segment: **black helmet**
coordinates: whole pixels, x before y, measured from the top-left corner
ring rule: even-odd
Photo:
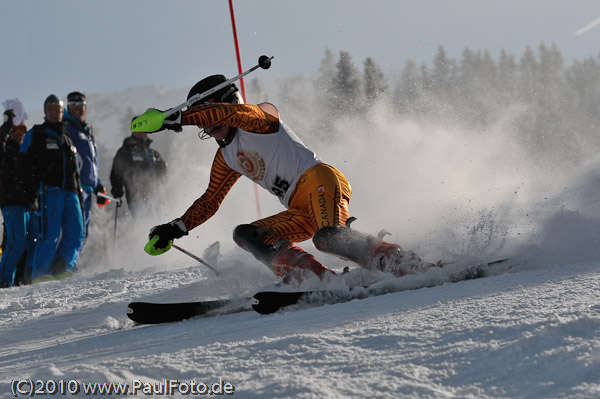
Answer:
[[[206,102],[215,103],[225,103],[244,104],[243,100],[235,84],[232,83],[205,97],[200,99],[189,106],[197,105]],[[195,84],[190,90],[187,97],[188,101],[193,96],[204,92],[228,80],[224,75],[213,75],[203,79]]]

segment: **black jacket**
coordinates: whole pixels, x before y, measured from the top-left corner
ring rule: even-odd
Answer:
[[[22,206],[32,208],[36,208],[36,187],[31,177],[20,168],[19,157],[20,144],[10,139],[10,131],[12,124],[5,123],[0,128],[0,207],[11,206]]]
[[[66,131],[64,123],[51,123],[47,121],[40,125],[34,125],[32,129],[28,131],[21,146],[22,160],[23,164],[22,168],[30,173],[38,187],[58,187],[81,195],[80,179],[77,158],[77,151]]]
[[[158,152],[150,147],[152,140],[148,139],[144,140],[136,137],[132,135],[124,140],[122,146],[117,152],[114,158],[110,177],[111,185],[111,194],[115,197],[120,198],[125,194],[128,203],[134,203],[138,201],[145,201],[158,192],[160,185],[165,177],[167,169],[167,164]]]

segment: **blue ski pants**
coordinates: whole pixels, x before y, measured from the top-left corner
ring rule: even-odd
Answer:
[[[88,231],[91,218],[91,210],[93,202],[93,193],[83,190],[83,194],[82,199],[83,207],[82,211],[84,231],[84,236],[83,241],[85,242],[88,236]]]
[[[71,271],[75,269],[80,249],[83,242],[84,230],[82,212],[79,197],[73,192],[54,187],[50,187],[40,194],[41,229],[39,241],[38,240],[34,278],[50,273],[50,268],[55,258],[62,257],[67,265],[66,271]]]
[[[27,252],[27,257],[25,266],[26,270],[26,277],[30,272],[33,266],[35,255],[35,239],[37,235],[37,224],[36,213],[30,209],[20,206],[7,206],[2,209],[4,221],[4,227],[6,231],[6,238],[7,242],[0,261],[0,280],[10,286],[14,286],[15,273],[19,262],[26,250]]]

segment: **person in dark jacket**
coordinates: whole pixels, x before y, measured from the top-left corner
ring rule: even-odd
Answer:
[[[120,198],[125,195],[130,213],[135,217],[145,213],[147,209],[157,208],[148,206],[151,202],[160,198],[159,191],[167,173],[167,164],[156,150],[150,147],[152,141],[148,137],[148,133],[132,133],[131,137],[126,138],[114,157],[110,178],[111,182],[111,193],[113,197]]]
[[[107,199],[97,195],[100,193],[107,194],[99,175],[99,168],[96,142],[92,131],[92,127],[86,123],[87,104],[85,95],[79,92],[75,91],[67,94],[67,108],[64,112],[64,118],[67,131],[77,150],[80,166],[80,177],[82,192],[82,207],[84,227],[84,243],[87,238],[90,220],[92,203],[92,194],[96,195],[96,202],[99,206],[103,206],[108,203]]]
[[[76,148],[68,135],[63,119],[63,103],[56,95],[49,95],[44,103],[45,119],[43,124],[35,126],[27,132],[20,150],[22,168],[29,172],[37,186],[41,223],[34,272],[34,279],[49,275],[56,276],[65,272],[76,271],[77,258],[83,241],[83,220],[80,202],[81,190]]]
[[[10,287],[17,284],[16,278],[18,267],[22,265],[28,272],[22,271],[27,282],[31,279],[31,270],[35,256],[35,231],[36,211],[35,189],[28,178],[20,169],[18,164],[19,150],[26,131],[26,126],[23,118],[27,118],[25,112],[19,112],[17,105],[23,108],[16,98],[10,106],[14,106],[18,110],[8,109],[4,112],[4,123],[0,128],[0,204],[4,220],[4,227],[6,235],[5,246],[0,264],[0,288]]]

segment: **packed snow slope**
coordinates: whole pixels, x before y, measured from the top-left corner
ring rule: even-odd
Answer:
[[[75,380],[81,383],[110,382],[134,384],[134,380],[149,383],[172,379],[207,383],[228,382],[235,387],[235,398],[550,398],[592,398],[600,396],[600,305],[597,294],[600,281],[599,262],[582,263],[516,271],[481,279],[395,293],[339,304],[297,309],[266,316],[251,311],[153,326],[135,326],[125,315],[127,302],[140,299],[174,301],[200,296],[215,297],[212,287],[220,283],[199,265],[166,272],[154,271],[129,272],[116,269],[102,274],[81,274],[69,280],[0,291],[1,311],[0,388],[2,397],[11,397],[12,379]],[[422,275],[411,283],[425,282],[435,276]],[[220,278],[235,278],[234,270]]]
[[[322,159],[340,169],[352,184],[351,214],[359,218],[351,227],[374,234],[384,227],[393,234],[386,237],[430,261],[457,261],[457,265],[511,257],[513,267],[482,279],[419,288],[444,280],[444,268],[398,280],[388,276],[384,282],[402,291],[341,304],[293,309],[264,317],[251,311],[154,326],[135,326],[126,316],[127,303],[140,300],[172,302],[248,296],[275,283],[271,272],[233,244],[231,234],[236,225],[256,220],[253,186],[244,178],[232,189],[216,216],[177,242],[184,248],[199,255],[221,271],[220,277],[175,250],[154,258],[142,252],[150,227],[179,217],[205,190],[216,145],[211,141],[199,141],[192,127],[177,135],[169,132],[151,136],[171,167],[164,198],[153,203],[154,215],[133,221],[112,204],[94,211],[90,234],[80,260],[81,273],[67,280],[0,290],[0,396],[12,398],[13,381],[23,379],[67,384],[80,383],[79,396],[93,383],[150,384],[173,380],[235,387],[235,398],[600,398],[600,217],[600,162],[592,146],[581,145],[587,152],[565,155],[562,148],[543,149],[554,156],[543,164],[521,145],[511,126],[516,116],[509,113],[483,131],[449,121],[398,119],[384,104],[363,115],[338,119],[329,131],[310,118],[316,106],[296,92],[293,104],[274,97],[283,118]],[[89,95],[89,118],[95,126],[102,153],[101,171],[106,184],[113,155],[125,136],[132,115],[152,106],[162,108],[181,102],[187,92],[148,87],[106,95]],[[264,217],[283,210],[276,199],[260,192],[260,210]],[[301,244],[329,266],[339,271],[348,263],[316,252],[309,242]],[[114,215],[119,225],[114,235]]]

